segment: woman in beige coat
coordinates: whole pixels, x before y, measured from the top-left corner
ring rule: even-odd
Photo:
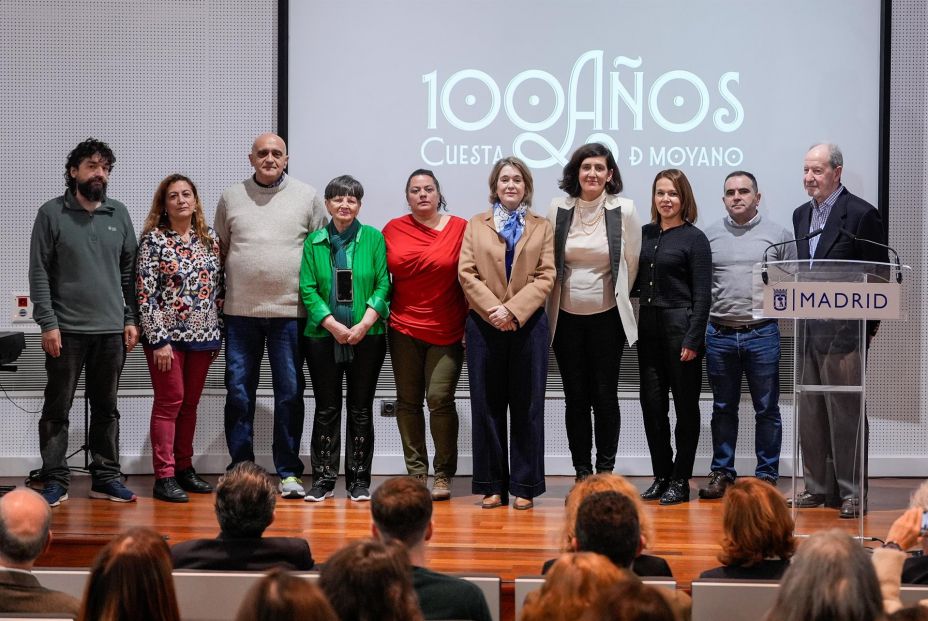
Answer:
[[[470,219],[465,233],[459,264],[459,276],[470,310],[465,326],[466,355],[471,397],[473,445],[473,493],[483,494],[482,508],[494,508],[508,503],[510,493],[514,498],[514,509],[530,509],[534,498],[544,492],[544,394],[546,385],[549,332],[544,303],[554,284],[553,231],[549,221],[529,211],[533,188],[531,172],[519,158],[507,157],[495,163],[489,181],[491,209]],[[507,409],[510,417],[511,443],[507,441]]]

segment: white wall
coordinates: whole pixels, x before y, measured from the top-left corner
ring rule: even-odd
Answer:
[[[27,329],[10,323],[13,292],[28,292],[27,259],[29,234],[38,205],[63,191],[63,165],[68,151],[85,136],[108,140],[117,157],[109,193],[127,204],[139,227],[157,182],[171,172],[184,172],[197,182],[210,220],[221,189],[251,173],[246,157],[253,136],[276,126],[276,1],[268,0],[163,2],[22,0],[0,3],[0,22],[5,27],[0,52],[0,152],[4,153],[0,197],[0,330]],[[894,0],[893,7],[893,41],[890,206],[890,241],[914,269],[908,323],[885,324],[871,351],[870,372],[871,475],[928,475],[925,387],[928,383],[926,315],[920,310],[927,300],[924,203],[928,190],[925,147],[928,121],[928,41],[928,8],[919,0]],[[37,428],[41,399],[42,369],[39,361],[15,374],[0,373],[0,387],[19,387],[9,401],[0,391],[0,412],[5,424],[0,441],[0,474],[20,474],[39,466]],[[127,472],[150,472],[150,445],[147,432],[151,398],[144,393],[121,397],[123,466]],[[196,446],[201,470],[218,472],[227,462],[222,426],[221,371],[201,404]],[[635,393],[624,400],[618,472],[645,475],[651,470]],[[571,472],[563,425],[563,402],[548,400],[546,449],[549,473]],[[400,472],[404,469],[394,420],[376,418],[376,472]],[[270,450],[270,398],[260,397],[256,448],[268,466]],[[750,473],[753,434],[752,415],[745,416],[738,450],[743,473]],[[469,472],[470,434],[468,400],[461,398],[461,473]],[[710,457],[709,402],[704,400],[702,433],[696,472],[706,471]],[[72,415],[72,448],[79,448],[84,405],[76,400]],[[791,450],[789,404],[785,404],[784,461]],[[144,364],[136,356],[129,368],[136,382],[144,383]],[[308,455],[312,400],[307,400],[307,421],[302,453]],[[317,186],[325,180],[306,179]]]

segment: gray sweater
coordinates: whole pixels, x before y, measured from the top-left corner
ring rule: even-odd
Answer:
[[[120,333],[126,325],[136,324],[136,308],[134,275],[137,245],[134,228],[125,205],[107,196],[92,214],[83,209],[71,192],[67,191],[64,195],[48,201],[39,209],[31,235],[29,270],[30,293],[34,306],[34,318],[44,332],[59,328],[63,332],[91,334]]]
[[[745,225],[736,225],[727,216],[709,226],[705,231],[712,250],[712,302],[709,319],[714,322],[735,327],[759,321],[752,317],[753,297],[753,265],[761,260],[765,249],[771,244],[793,240],[792,235],[783,227],[774,222],[765,219],[759,214]],[[768,261],[797,260],[796,244],[788,244],[771,250],[768,254]]]
[[[226,295],[224,309],[225,315],[265,318],[294,318],[307,316],[299,295],[299,277],[304,241],[309,233],[324,226],[327,220],[323,201],[314,188],[287,175],[279,185],[268,188],[258,185],[252,177],[225,189],[218,203],[214,227],[219,236],[224,260]]]

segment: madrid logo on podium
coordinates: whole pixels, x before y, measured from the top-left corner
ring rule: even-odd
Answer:
[[[901,315],[901,287],[898,283],[834,282],[779,282],[776,286],[770,285],[764,286],[763,308],[764,316],[772,318],[822,319],[899,319]]]
[[[779,288],[775,288],[773,298],[773,308],[777,311],[785,311],[787,308],[788,297],[787,293],[787,289]]]

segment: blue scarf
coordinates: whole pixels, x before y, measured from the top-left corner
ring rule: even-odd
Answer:
[[[514,211],[509,211],[498,202],[494,206],[494,221],[497,225],[499,236],[505,241],[506,245],[505,263],[507,282],[510,278],[515,248],[524,231],[526,207],[524,205],[520,206]],[[502,222],[502,226],[498,225]]]
[[[332,284],[329,297],[329,306],[335,319],[350,329],[354,324],[353,317],[353,304],[346,302],[337,302],[336,269],[348,269],[347,246],[354,241],[362,225],[355,219],[349,227],[340,234],[331,220],[326,227],[329,237],[332,255]],[[350,345],[334,342],[335,363],[350,363],[353,358],[353,349]]]

